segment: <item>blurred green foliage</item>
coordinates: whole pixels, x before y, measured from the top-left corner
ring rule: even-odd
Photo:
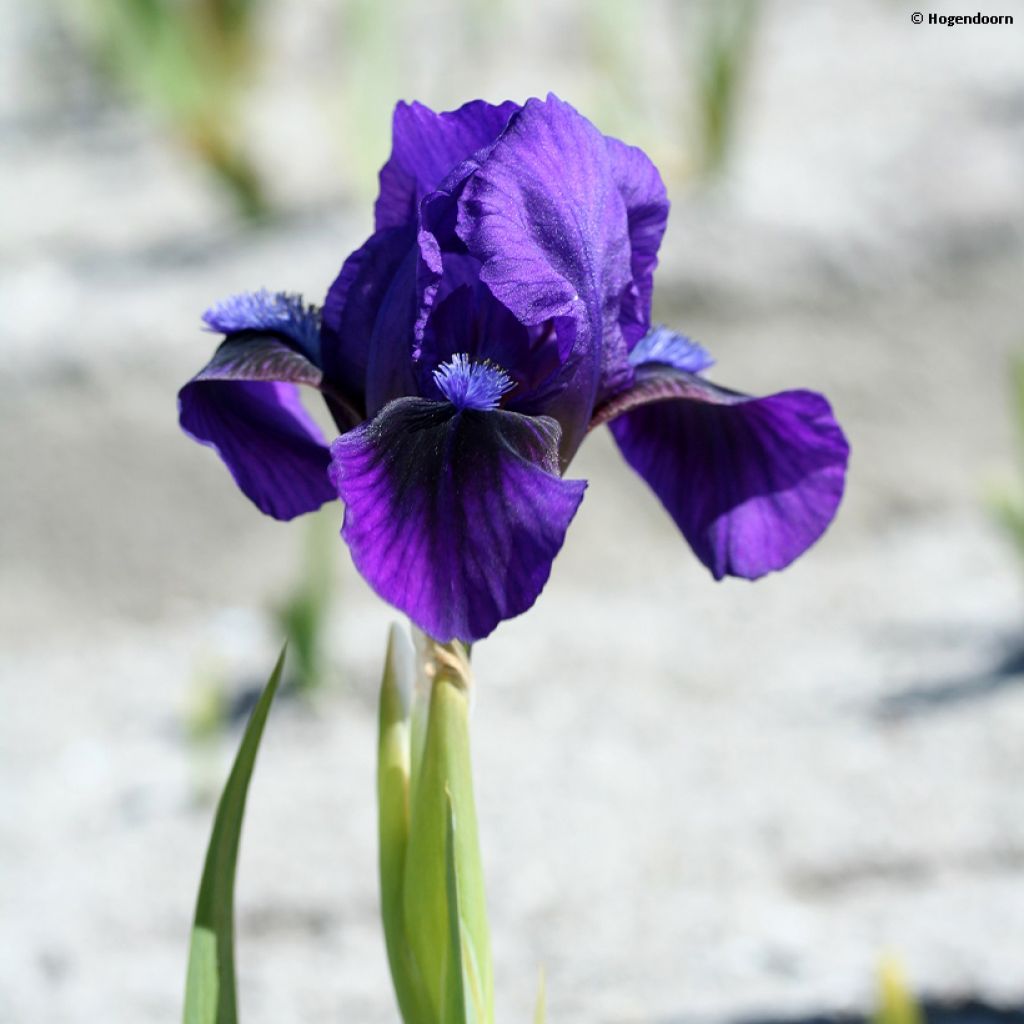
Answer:
[[[674,30],[680,37],[678,75],[668,89],[652,87],[648,65],[650,54],[649,25],[615,0],[593,0],[581,9],[581,28],[594,74],[592,93],[582,110],[605,130],[642,146],[670,171],[675,167],[688,179],[705,180],[716,178],[725,168],[735,134],[757,34],[760,10],[756,0],[697,0],[672,7]],[[656,106],[683,107],[684,128],[675,139],[660,139]]]
[[[260,0],[67,0],[99,67],[128,93],[164,118],[176,134],[205,164],[231,193],[240,212],[250,220],[262,219],[268,212],[268,202],[256,171],[245,154],[238,128],[240,104],[253,58],[255,16]]]
[[[997,520],[1015,544],[1020,555],[1024,558],[1024,356],[1016,356],[1011,363],[1011,380],[1013,413],[1018,442],[1018,455],[1021,461],[1020,472],[1014,480],[992,490],[989,497],[989,504]]]
[[[902,966],[896,958],[890,955],[883,958],[878,971],[878,1000],[872,1024],[923,1024],[923,1016],[920,1006],[910,990]]]
[[[282,688],[285,694],[309,696],[331,678],[331,663],[328,639],[329,624],[336,620],[337,587],[335,574],[340,543],[337,536],[337,506],[328,507],[304,518],[303,547],[297,575],[289,592],[271,612],[275,642],[283,635],[289,652],[288,669]],[[222,655],[215,655],[197,671],[184,709],[182,725],[194,756],[193,769],[196,798],[204,801],[210,794],[218,744],[226,731],[251,710],[257,691],[239,683],[238,673]]]
[[[329,515],[335,506],[330,507],[306,518],[302,558],[298,577],[291,592],[275,611],[275,618],[286,638],[293,667],[288,677],[288,686],[307,693],[321,686],[328,676],[327,635],[335,592],[335,559],[340,546],[337,535],[336,515]]]
[[[197,675],[190,689],[184,715],[184,728],[189,741],[197,748],[205,748],[218,737],[229,717],[230,705],[222,673],[205,670]]]
[[[702,177],[712,177],[720,173],[725,164],[734,137],[743,84],[749,67],[758,18],[758,7],[753,0],[716,0],[704,5],[702,30],[696,35],[697,45],[693,57],[695,70],[693,83],[696,124],[697,170]]]
[[[311,104],[324,123],[317,140],[332,140],[334,152],[300,151],[294,159],[329,159],[357,198],[375,191],[377,170],[389,148],[390,115],[396,100],[418,98],[440,110],[479,95],[495,100],[558,91],[605,130],[646,149],[670,179],[708,179],[722,172],[734,143],[762,9],[754,0],[683,0],[653,4],[644,17],[614,0],[564,0],[548,13],[553,24],[572,25],[574,44],[554,65],[544,60],[544,43],[528,10],[541,11],[541,0],[526,7],[503,0],[451,0],[443,17],[430,15],[413,0],[340,0],[314,9],[304,3],[290,8],[279,0],[60,0],[97,66],[128,96],[158,115],[169,130],[209,168],[245,217],[256,222],[267,215],[270,202],[251,155],[259,140],[245,138],[246,108],[271,61],[284,61],[297,86],[295,103]],[[277,46],[260,51],[256,37],[274,39],[283,22],[294,14],[303,22],[312,16],[317,34],[302,39],[310,59],[297,61]],[[508,60],[521,51],[523,60]]]

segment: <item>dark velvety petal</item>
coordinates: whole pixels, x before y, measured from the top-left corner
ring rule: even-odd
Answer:
[[[635,368],[634,379],[630,385],[600,402],[595,409],[590,424],[590,429],[611,421],[636,407],[672,398],[725,402],[743,399],[747,396],[718,387],[695,375],[715,364],[709,352],[696,342],[660,325],[646,335],[630,354],[629,361]]]
[[[229,381],[283,381],[320,388],[322,383],[322,371],[303,355],[275,336],[248,332],[229,336],[219,345],[210,361],[195,379]]]
[[[197,441],[216,449],[242,491],[265,513],[283,521],[315,509],[335,496],[328,477],[329,451],[317,426],[301,405],[296,385],[271,381],[206,378],[201,374],[179,392],[179,417],[182,428]]]
[[[649,483],[688,540],[695,553],[717,579],[729,574],[752,579],[787,566],[820,537],[835,515],[843,493],[849,446],[824,397],[810,391],[789,391],[763,398],[752,398],[721,389],[693,375],[665,369],[640,368],[634,405],[622,401],[620,410],[632,408],[610,425],[627,462]]]
[[[208,311],[203,318],[212,329],[229,332],[208,363],[179,393],[179,420],[186,434],[216,450],[245,494],[265,513],[284,520],[316,508],[334,496],[326,473],[330,455],[319,429],[301,405],[297,384],[322,389],[322,371],[306,355],[319,328],[316,313],[291,296],[269,296],[266,292],[234,297]]]
[[[419,200],[438,187],[455,166],[494,141],[518,107],[516,103],[506,102],[496,106],[482,101],[473,101],[454,111],[439,114],[418,103],[398,103],[393,115],[392,154],[380,174],[380,191],[375,208],[376,227],[380,229],[415,224]]]
[[[628,348],[632,349],[650,328],[651,299],[653,291],[653,276],[657,263],[657,254],[666,228],[670,205],[664,184],[656,167],[642,150],[610,138],[607,142],[612,160],[614,176],[626,206],[631,253],[632,280],[622,296],[620,322]]]
[[[374,357],[377,364],[384,357],[407,362],[411,359],[412,339],[410,327],[395,323],[395,315],[409,319],[413,301],[409,276],[416,266],[415,231],[408,227],[380,230],[346,260],[340,273],[329,289],[322,315],[322,345],[325,376],[335,392],[342,394],[353,408],[364,415],[367,411],[367,384],[374,334],[380,321],[385,321],[389,332],[386,350]],[[385,376],[377,366],[378,375]]]
[[[346,507],[343,533],[358,569],[381,596],[408,614],[414,623],[436,639],[473,641],[488,635],[500,621],[518,615],[533,604],[547,580],[569,524],[582,498],[586,483],[559,479],[557,456],[559,427],[553,419],[528,417],[505,411],[456,410],[449,404],[406,397],[391,403],[373,420],[336,440],[332,448],[331,477]]]
[[[464,285],[474,284],[479,280],[480,260],[470,254],[456,232],[458,204],[467,180],[480,166],[478,157],[472,157],[458,165],[438,189],[425,197],[420,206],[420,228],[416,239],[420,254],[417,271],[418,304],[415,331],[417,340],[422,341],[433,307],[452,291]],[[489,147],[478,155],[483,159],[489,151]]]
[[[439,298],[428,322],[417,356],[427,373],[457,353],[464,353],[474,360],[489,359],[507,370],[524,360],[524,352],[528,354],[528,331],[512,314],[493,297],[485,286],[472,280],[456,288]]]
[[[620,299],[631,278],[630,251],[626,210],[606,139],[569,105],[551,96],[544,102],[531,99],[510,123],[475,172],[465,182],[459,203],[457,231],[470,253],[482,261],[480,278],[519,321],[531,327],[553,319],[575,320],[574,354],[579,382],[575,409],[563,411],[564,445],[575,451],[589,420],[602,368],[627,380],[632,377],[618,320]]]
[[[414,361],[415,344],[413,327],[416,314],[416,275],[419,253],[412,247],[401,264],[379,309],[371,337],[366,377],[366,408],[368,417],[372,417],[389,402],[396,398],[415,394],[417,385]]]
[[[204,312],[203,320],[210,329],[227,335],[210,362],[196,378],[201,380],[284,382],[303,384],[320,390],[339,430],[346,430],[364,420],[360,390],[343,387],[339,375],[325,372],[321,344],[321,318],[319,310],[303,303],[299,296],[286,293],[273,294],[263,291],[234,295]]]

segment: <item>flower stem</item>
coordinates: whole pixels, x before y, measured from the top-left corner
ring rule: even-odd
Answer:
[[[489,1024],[493,1019],[493,980],[483,878],[472,783],[468,720],[472,683],[467,648],[460,644],[441,644],[419,633],[415,655],[404,633],[392,627],[381,694],[378,787],[382,913],[390,966],[401,1013],[406,1024],[440,1024],[458,1020]]]

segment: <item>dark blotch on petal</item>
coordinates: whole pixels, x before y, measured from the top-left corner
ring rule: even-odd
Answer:
[[[319,389],[322,383],[322,372],[309,359],[274,336],[247,332],[227,337],[219,346],[207,366],[198,374],[196,379],[209,380],[281,381],[302,384]]]
[[[500,621],[522,613],[533,604],[547,580],[569,524],[582,499],[586,483],[559,479],[557,455],[559,428],[554,420],[502,411],[455,410],[450,404],[406,397],[388,404],[375,419],[336,440],[332,448],[331,478],[347,507],[342,534],[350,547],[356,567],[382,597],[408,614],[418,626],[437,639],[474,641],[488,635]]]

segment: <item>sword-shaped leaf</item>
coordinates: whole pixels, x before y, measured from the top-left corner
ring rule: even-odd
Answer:
[[[237,755],[217,808],[198,895],[191,941],[186,987],[184,1024],[237,1024],[237,1003],[234,960],[234,890],[237,860],[248,788],[268,713],[278,687],[284,663],[283,649],[274,670],[249,720]]]
[[[449,940],[446,982],[442,994],[442,1024],[468,1024],[463,965],[463,944],[458,887],[458,870],[455,851],[455,824],[451,793],[446,788],[446,828],[445,861]]]
[[[382,914],[389,964],[402,1019],[408,1024],[430,1020],[429,1000],[406,935],[403,893],[410,822],[410,733],[415,670],[412,646],[405,634],[396,624],[390,630],[379,708],[378,779],[379,860]]]

